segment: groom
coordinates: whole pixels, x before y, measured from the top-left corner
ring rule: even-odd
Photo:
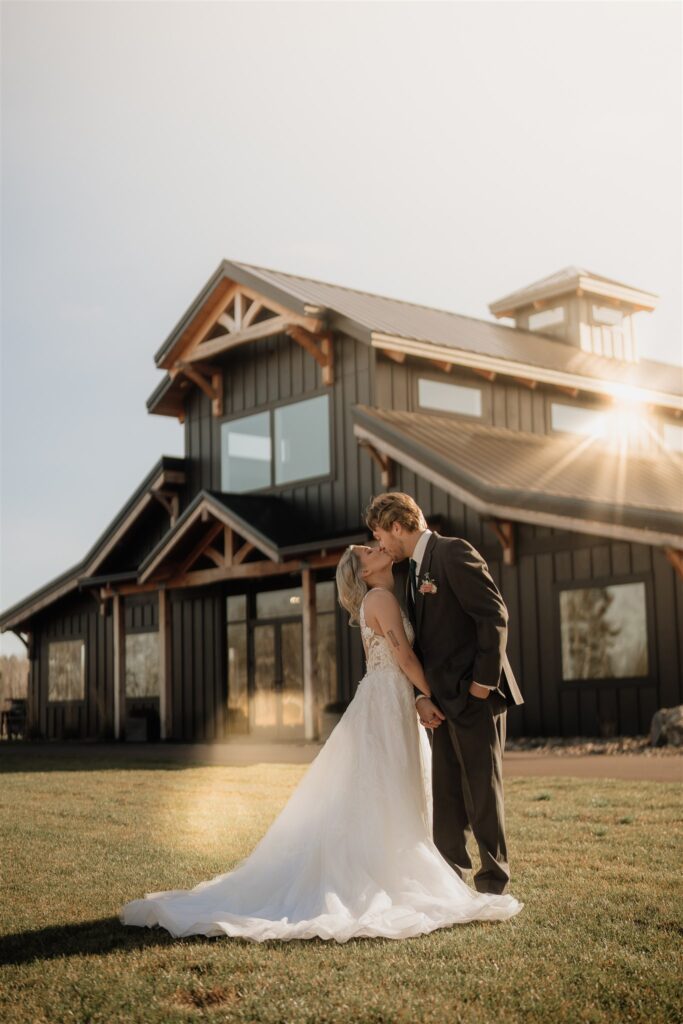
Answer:
[[[431,700],[414,689],[421,723],[432,730],[433,831],[436,847],[461,877],[473,866],[466,848],[467,829],[473,831],[482,864],[473,881],[478,892],[506,893],[510,876],[504,827],[502,758],[505,741],[507,706],[524,703],[506,654],[508,611],[482,556],[463,538],[443,537],[427,528],[423,512],[408,494],[390,491],[375,497],[365,511],[366,525],[395,563],[410,558],[405,602],[416,636],[414,650],[421,662],[432,693]]]

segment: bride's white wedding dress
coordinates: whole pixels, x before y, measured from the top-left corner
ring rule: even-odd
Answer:
[[[362,604],[359,619],[367,655],[366,671],[349,706],[280,813],[253,851],[232,870],[187,890],[155,891],[124,905],[118,915],[124,925],[161,926],[177,937],[197,934],[237,936],[254,941],[319,938],[343,942],[360,936],[399,939],[474,920],[504,920],[518,913],[524,905],[510,895],[480,894],[468,886],[442,857],[431,837],[431,748],[424,729],[418,724],[412,684],[396,663],[386,640],[366,626]],[[405,630],[412,645],[415,636],[409,620],[403,615]]]

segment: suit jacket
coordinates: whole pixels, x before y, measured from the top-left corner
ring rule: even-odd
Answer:
[[[415,651],[421,662],[436,703],[448,718],[459,714],[467,703],[469,687],[473,680],[496,688],[487,699],[491,700],[496,693],[510,707],[524,702],[506,653],[508,613],[506,606],[482,556],[466,539],[454,537],[443,537],[434,531],[427,543],[420,568],[415,614],[411,614],[406,574],[405,595],[406,606],[416,634]],[[427,573],[436,586],[436,593],[421,593],[419,589]]]

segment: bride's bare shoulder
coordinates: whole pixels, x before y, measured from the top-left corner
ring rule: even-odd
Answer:
[[[394,593],[388,589],[376,587],[369,590],[364,599],[364,610],[366,621],[370,625],[378,624],[378,616],[385,620],[393,620],[401,615],[400,605]]]

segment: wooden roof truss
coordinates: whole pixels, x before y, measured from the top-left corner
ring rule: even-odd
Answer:
[[[295,313],[271,299],[267,299],[248,287],[233,283],[222,290],[219,302],[211,304],[206,315],[194,321],[193,329],[185,335],[182,346],[176,353],[167,369],[172,380],[181,375],[199,387],[212,400],[212,415],[223,416],[222,370],[215,365],[215,360],[236,348],[254,341],[284,333],[311,355],[321,367],[323,384],[330,385],[334,384],[333,356],[333,335],[320,318]]]

